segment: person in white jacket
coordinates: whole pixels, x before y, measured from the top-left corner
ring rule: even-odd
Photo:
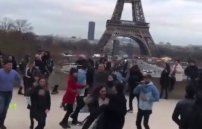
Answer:
[[[174,87],[176,82],[180,82],[183,81],[184,70],[183,69],[180,63],[180,60],[176,60],[175,63],[172,68],[170,76],[171,77],[171,81],[170,90],[174,90]]]

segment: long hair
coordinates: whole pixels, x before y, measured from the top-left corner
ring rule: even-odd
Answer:
[[[90,94],[94,99],[98,99],[100,94],[101,93],[99,93],[102,88],[106,88],[106,86],[102,85],[99,86],[94,88],[90,93]]]
[[[49,90],[48,89],[48,81],[46,77],[45,76],[41,76],[41,78],[40,76],[37,82],[39,86],[40,84],[39,85],[40,80],[44,79],[46,82],[45,89]]]
[[[75,68],[71,68],[68,76],[68,79],[76,79],[76,77],[74,77],[74,73],[77,73],[77,69]]]
[[[130,70],[131,74],[135,73],[136,72],[140,72],[140,69],[138,65],[133,65],[135,66],[132,66]]]

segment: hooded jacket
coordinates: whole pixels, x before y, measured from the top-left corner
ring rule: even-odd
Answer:
[[[159,101],[159,92],[155,85],[151,82],[147,84],[142,84],[138,86],[134,89],[134,94],[139,96],[139,101],[138,108],[142,110],[152,110],[153,103],[157,101]],[[148,100],[143,100],[141,96],[145,96],[147,99]]]

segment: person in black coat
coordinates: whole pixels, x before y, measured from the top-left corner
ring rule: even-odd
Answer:
[[[44,129],[46,122],[46,118],[51,106],[51,102],[50,93],[48,89],[47,88],[47,80],[44,78],[40,78],[38,82],[39,84],[39,86],[36,86],[31,92],[31,106],[30,110],[33,117],[38,122],[38,126],[34,129]]]
[[[191,61],[193,60],[189,61],[189,65],[188,66],[185,70],[185,74],[187,77],[189,85],[195,86],[197,77],[198,77],[199,73],[198,67],[196,66],[195,61]]]
[[[91,89],[93,86],[94,77],[94,73],[95,69],[94,68],[92,62],[91,63],[89,59],[88,63],[86,77],[87,85],[89,86],[88,89]]]
[[[185,99],[182,100],[178,102],[174,110],[172,117],[173,121],[179,126],[179,129],[189,129],[188,126],[189,121],[188,112],[192,107],[194,103],[194,99],[195,91],[191,86],[187,86],[186,88],[186,92]]]
[[[45,71],[48,77],[51,73],[52,73],[54,65],[54,64],[53,60],[49,51],[45,51],[43,56],[42,57],[42,61],[44,68],[45,66]]]
[[[136,96],[133,94],[134,89],[136,88],[143,79],[143,75],[140,70],[138,66],[139,65],[135,65],[130,69],[129,80],[128,78],[129,92],[129,108],[128,112],[132,112],[133,110],[133,103],[132,103],[134,98],[137,97],[137,101],[138,100],[138,96]]]
[[[40,55],[36,54],[35,57],[35,59],[34,63],[36,67],[40,72],[41,75],[46,75],[47,73],[46,68],[45,70],[45,66],[42,61]]]
[[[164,97],[163,96],[164,91],[165,93],[165,99],[168,99],[168,92],[170,85],[170,73],[171,71],[170,66],[167,62],[166,65],[164,69],[161,74],[160,81],[161,89],[160,98]]]
[[[33,83],[35,82],[35,78],[37,75],[37,70],[35,68],[33,63],[28,63],[27,68],[26,66],[25,74],[23,78],[24,86],[24,95],[27,96],[30,89],[31,88],[33,87]]]
[[[189,114],[186,118],[188,124],[188,128],[186,129],[202,129],[202,109],[201,111],[202,107],[202,91],[200,90],[198,90],[196,94],[196,99],[193,105],[191,110],[187,112],[189,113],[187,114]]]
[[[14,56],[10,56],[8,57],[9,59],[12,63],[12,69],[17,70],[17,63]]]
[[[123,128],[125,121],[125,116],[127,111],[126,104],[126,100],[125,96],[123,92],[124,91],[124,87],[123,84],[117,84],[116,87],[116,91],[117,93],[111,96],[110,95],[110,100],[108,105],[107,105],[105,109],[102,118],[101,116],[99,121],[98,119],[98,124],[96,129],[123,129]]]
[[[97,86],[87,98],[86,96],[85,102],[88,106],[89,107],[90,115],[87,117],[83,126],[82,129],[88,129],[97,117],[102,113],[106,106],[109,102],[109,98],[107,96],[107,88],[104,86],[98,86],[98,88]]]

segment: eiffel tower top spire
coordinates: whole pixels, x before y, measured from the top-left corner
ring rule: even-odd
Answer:
[[[111,20],[114,21],[120,21],[121,19],[122,14],[124,5],[126,3],[131,3],[132,5],[132,12],[133,22],[139,22],[143,23],[147,22],[145,20],[145,18],[141,2],[141,0],[117,0],[116,6],[113,14]]]

